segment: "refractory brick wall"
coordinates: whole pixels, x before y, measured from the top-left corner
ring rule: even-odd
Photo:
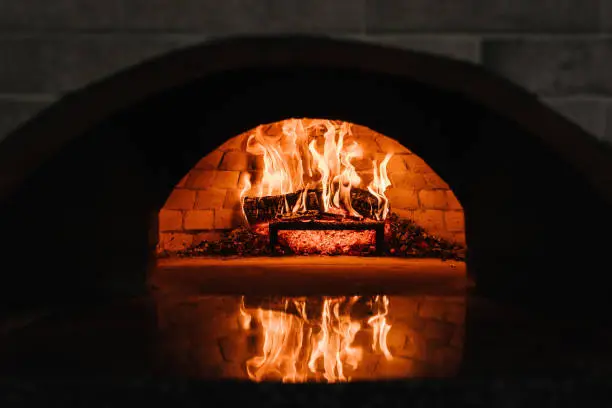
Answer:
[[[539,95],[545,102],[601,139],[612,142],[612,55],[612,2],[608,0],[422,0],[179,0],[2,0],[0,4],[0,141],[10,131],[37,112],[68,93],[131,65],[175,49],[221,37],[258,34],[313,34],[355,39],[438,54],[482,65]]]
[[[176,251],[205,240],[216,240],[223,231],[235,228],[244,224],[239,197],[245,173],[249,173],[255,185],[260,177],[263,166],[260,158],[246,152],[246,139],[252,134],[252,130],[233,138],[205,157],[185,176],[172,192],[159,215],[159,250]],[[371,159],[376,158],[381,159],[387,153],[394,153],[388,165],[388,172],[392,185],[386,192],[393,212],[404,218],[412,219],[432,233],[457,242],[465,243],[463,209],[450,188],[422,159],[394,140],[362,126],[352,124],[352,136],[364,149],[364,159],[352,161],[362,178],[362,187],[368,185],[371,180]],[[277,136],[281,130],[277,123],[266,127],[266,135]],[[347,144],[352,141],[347,137]]]

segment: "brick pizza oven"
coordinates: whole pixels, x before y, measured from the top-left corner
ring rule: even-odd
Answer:
[[[486,296],[565,307],[568,294],[587,293],[599,304],[605,300],[598,264],[606,260],[612,217],[610,210],[612,165],[610,149],[539,102],[534,96],[477,66],[427,54],[355,42],[312,37],[291,36],[229,39],[193,46],[131,68],[66,97],[11,134],[0,146],[0,212],[5,258],[15,260],[2,285],[4,308],[89,300],[143,293],[161,248],[233,228],[240,173],[251,167],[240,136],[260,125],[297,117],[350,121],[373,155],[393,151],[396,155],[389,169],[393,185],[389,193],[392,208],[439,234],[467,245],[467,271],[478,291]],[[287,98],[287,89],[300,96]]]
[[[10,375],[52,373],[117,377],[135,374],[222,379],[260,379],[274,371],[261,362],[261,331],[273,338],[276,327],[290,327],[291,336],[316,321],[318,340],[332,311],[345,341],[355,335],[372,346],[352,375],[363,380],[499,372],[533,372],[533,366],[554,367],[555,343],[544,353],[534,329],[518,328],[496,314],[510,302],[534,316],[545,309],[570,320],[609,319],[610,292],[605,284],[612,225],[612,148],[611,50],[612,8],[607,0],[549,1],[346,0],[172,1],[7,0],[0,5],[0,61],[0,103],[0,252],[3,256],[0,317],[23,317],[25,329],[8,332],[2,319],[1,373]],[[250,142],[255,134],[277,142],[288,135],[285,124],[314,124],[304,134],[321,142],[320,127],[336,127],[335,136],[364,150],[359,159],[337,156],[347,172],[350,194],[355,215],[341,197],[342,214],[327,204],[321,164],[322,142],[311,154],[322,179],[277,193],[263,193],[264,176],[280,176]],[[296,237],[319,250],[331,242],[342,256],[323,255],[295,246]],[[252,398],[253,392],[228,391],[216,381],[210,391]],[[489,325],[474,301],[496,306]],[[341,351],[347,367],[353,357],[350,340]],[[490,345],[493,336],[505,337],[505,351]],[[519,356],[535,362],[514,370]],[[306,381],[288,370],[282,380]],[[35,315],[52,315],[38,324]],[[346,393],[366,390],[362,383]],[[392,354],[394,364],[380,364]],[[374,387],[367,397],[381,396]],[[560,343],[572,337],[568,329]]]

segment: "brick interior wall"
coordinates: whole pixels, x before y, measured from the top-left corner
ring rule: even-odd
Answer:
[[[239,197],[245,173],[249,173],[255,183],[262,168],[261,158],[246,152],[246,140],[253,131],[249,131],[231,139],[201,160],[181,181],[172,192],[159,215],[159,250],[176,251],[205,240],[218,239],[222,231],[235,228],[244,223],[241,213]],[[363,126],[352,125],[353,138],[364,148],[364,159],[354,163],[362,178],[362,186],[367,186],[371,179],[371,158],[383,158],[386,153],[394,153],[388,165],[388,172],[392,185],[387,191],[391,209],[401,217],[412,219],[432,233],[457,242],[465,242],[463,209],[449,187],[422,159],[394,140]],[[277,123],[267,127],[267,135],[279,135],[280,129]]]
[[[266,0],[252,1],[182,0],[78,0],[5,0],[0,3],[0,62],[0,110],[0,142],[6,134],[33,115],[68,93],[129,66],[173,50],[215,38],[254,34],[312,34],[353,39],[442,55],[480,65],[530,90],[555,109],[601,139],[612,142],[612,5],[610,0],[460,0]]]

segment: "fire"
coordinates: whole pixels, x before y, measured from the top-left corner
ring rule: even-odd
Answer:
[[[289,247],[296,253],[303,254],[314,253],[324,255],[337,255],[341,254],[352,255],[357,255],[374,253],[375,249],[375,231],[348,231],[344,230],[336,231],[331,230],[317,231],[289,230],[287,231],[280,231],[279,235]]]
[[[378,206],[371,209],[370,214],[356,211],[351,200],[351,190],[360,186],[363,180],[352,161],[364,158],[364,150],[353,137],[351,123],[312,119],[289,119],[283,121],[279,135],[271,136],[265,133],[266,126],[258,126],[247,139],[247,152],[263,158],[263,173],[260,181],[254,185],[247,183],[241,193],[241,200],[248,196],[253,197],[281,196],[294,193],[301,194],[293,205],[285,198],[280,215],[293,214],[305,212],[308,192],[314,190],[321,192],[321,211],[328,213],[342,214],[358,218],[367,217],[378,220],[384,220],[389,213],[389,203],[384,191],[391,185],[387,173],[387,165],[392,155],[388,154],[378,165],[377,160],[372,160],[373,179],[366,188],[378,200]]]
[[[389,205],[387,197],[385,195],[386,190],[391,184],[386,172],[387,165],[393,154],[387,154],[378,168],[376,164],[376,160],[373,161],[373,180],[368,187],[368,191],[378,198],[378,210],[374,213],[374,217],[378,220],[382,220],[386,218],[389,210]]]
[[[240,193],[240,197],[242,216],[243,216],[246,223],[248,224],[248,220],[246,214],[244,210],[243,200],[245,196],[247,191],[249,191],[252,185],[251,184],[251,177],[249,173],[245,173],[244,177],[243,178],[243,184],[244,186]]]
[[[278,379],[285,382],[325,381],[329,383],[351,381],[349,372],[357,369],[363,357],[363,348],[354,345],[356,335],[366,326],[352,314],[355,304],[361,299],[360,295],[351,297],[323,297],[320,313],[315,313],[315,319],[308,315],[309,306],[305,298],[283,299],[281,310],[259,308],[249,311],[242,300],[239,312],[243,328],[248,328],[253,321],[260,325],[263,331],[263,344],[261,348],[261,355],[249,359],[246,363],[247,374],[251,380],[258,382],[273,379]],[[391,327],[387,322],[389,299],[385,296],[376,296],[366,303],[373,315],[367,319],[366,325],[371,327],[372,335],[371,346],[373,351],[382,353],[389,361],[392,357],[387,346],[387,335]]]

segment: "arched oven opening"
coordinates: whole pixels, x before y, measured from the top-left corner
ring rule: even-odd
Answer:
[[[216,371],[223,377],[260,381],[278,379],[286,382],[367,380],[405,378],[426,375],[450,375],[457,371],[462,349],[465,279],[465,241],[463,209],[447,183],[417,155],[396,141],[366,127],[343,121],[303,118],[294,118],[259,126],[235,136],[199,160],[173,189],[159,214],[158,270],[152,279],[161,287],[175,286],[177,274],[183,277],[183,294],[196,285],[198,294],[242,293],[242,297],[224,297],[239,316],[223,314],[202,335],[218,340],[223,359]]]

